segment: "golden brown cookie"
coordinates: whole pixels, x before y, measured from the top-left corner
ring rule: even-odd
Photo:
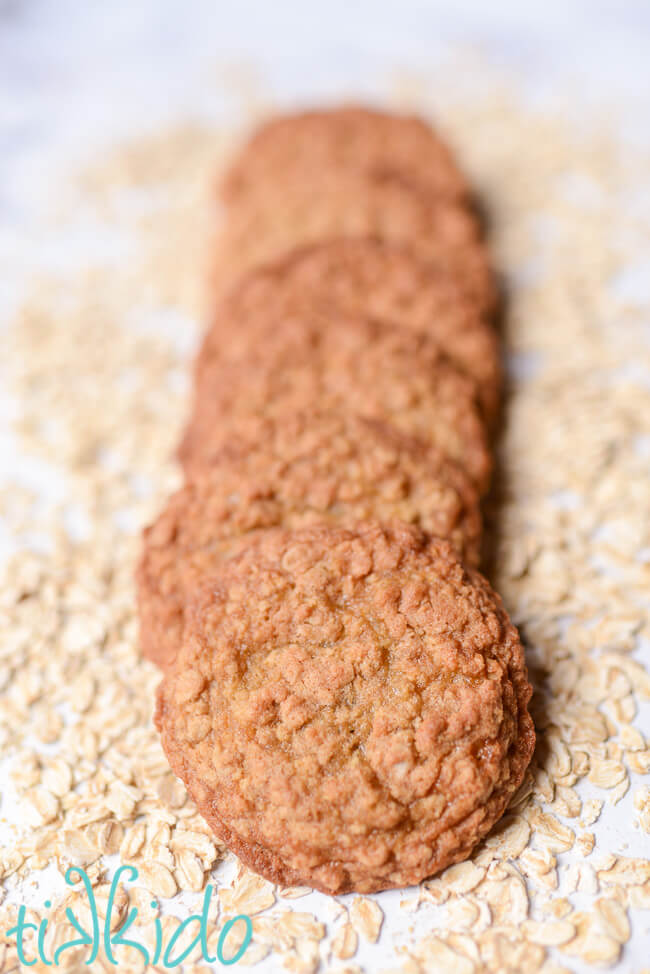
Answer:
[[[389,173],[370,175],[336,169],[307,171],[299,178],[288,175],[273,182],[229,209],[217,246],[214,264],[214,287],[220,295],[241,275],[256,266],[273,261],[296,248],[338,237],[372,237],[406,247],[423,260],[434,263],[462,288],[465,300],[472,302],[481,313],[492,313],[497,302],[497,293],[476,217],[468,208],[454,201],[425,192],[402,176]]]
[[[222,183],[222,196],[229,205],[237,205],[279,181],[290,182],[302,178],[305,173],[344,170],[370,176],[393,174],[407,178],[422,190],[437,197],[466,202],[470,197],[469,187],[448,147],[429,124],[419,117],[385,112],[358,105],[348,105],[331,109],[313,110],[273,117],[254,131],[231,165]]]
[[[478,564],[481,532],[478,495],[464,471],[434,450],[424,450],[421,444],[401,436],[384,424],[338,414],[303,413],[281,419],[255,418],[239,426],[206,473],[174,494],[156,521],[144,533],[143,551],[137,573],[141,647],[146,656],[166,668],[180,648],[187,597],[208,576],[247,541],[251,533],[272,526],[296,527],[317,521],[342,522],[372,517],[390,521],[397,518],[420,527],[426,533],[449,539],[471,565]]]
[[[312,311],[302,311],[285,315],[269,313],[263,305],[245,309],[235,293],[218,311],[225,338],[221,346],[213,345],[198,363],[194,410],[178,455],[189,473],[209,464],[229,433],[231,421],[253,414],[288,417],[307,408],[350,413],[388,422],[407,435],[417,437],[427,444],[435,446],[465,469],[482,491],[488,484],[491,466],[485,426],[477,404],[475,383],[451,365],[430,336],[374,320]]]
[[[467,856],[502,814],[523,777],[534,748],[534,729],[526,708],[531,694],[520,640],[499,599],[481,575],[464,567],[449,542],[426,540],[418,530],[398,522],[393,527],[367,522],[348,529],[317,525],[291,532],[281,529],[264,532],[216,574],[192,608],[181,653],[160,686],[156,718],[168,759],[209,824],[245,863],[277,883],[309,885],[329,893],[369,892],[416,883]]]
[[[268,312],[284,316],[312,308],[372,317],[431,335],[451,361],[476,381],[479,400],[486,416],[491,423],[497,414],[501,387],[501,369],[498,337],[488,319],[477,311],[475,303],[466,297],[462,283],[442,265],[420,260],[407,249],[369,238],[340,238],[297,250],[276,262],[250,272],[248,280],[236,289],[242,315],[247,315],[253,306],[268,308]],[[199,360],[211,357],[211,346],[219,347],[229,339],[218,316],[205,338]]]

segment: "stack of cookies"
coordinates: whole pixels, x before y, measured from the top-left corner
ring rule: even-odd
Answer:
[[[503,813],[531,758],[535,735],[527,709],[531,693],[520,640],[498,597],[477,570],[481,543],[481,502],[491,475],[490,436],[500,404],[499,345],[493,322],[497,296],[470,191],[443,141],[424,121],[353,107],[280,117],[259,128],[236,158],[220,186],[226,215],[214,269],[215,312],[196,361],[193,411],[178,452],[187,480],[145,535],[137,582],[143,652],[163,668],[156,718],[169,762],[216,833],[249,866],[278,883],[309,885],[330,893],[368,892],[415,883],[466,857]]]

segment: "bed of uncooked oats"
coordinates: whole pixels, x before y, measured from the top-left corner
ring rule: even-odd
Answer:
[[[486,203],[494,253],[509,290],[504,333],[512,380],[499,456],[499,484],[490,508],[487,570],[524,636],[535,692],[533,710],[540,741],[536,757],[505,819],[469,860],[404,893],[328,898],[304,889],[278,889],[247,871],[214,839],[167,766],[150,718],[158,673],[138,655],[132,575],[139,530],[180,477],[170,458],[187,409],[189,362],[206,304],[202,281],[217,215],[211,193],[227,139],[212,130],[189,125],[119,148],[73,177],[56,216],[61,231],[82,212],[125,243],[124,254],[36,279],[6,341],[5,374],[20,405],[15,424],[20,446],[55,489],[49,494],[4,482],[0,509],[17,548],[0,587],[3,620],[0,653],[0,747],[11,766],[11,785],[3,796],[4,844],[0,851],[0,932],[12,926],[19,903],[29,903],[32,918],[45,915],[42,890],[47,886],[52,902],[45,952],[71,937],[64,910],[73,904],[83,916],[82,890],[64,886],[63,875],[70,863],[86,868],[104,911],[111,877],[120,861],[139,867],[137,887],[120,895],[116,922],[124,919],[130,899],[143,921],[137,939],[151,942],[153,913],[161,912],[166,935],[199,904],[206,882],[215,883],[210,947],[228,918],[242,912],[253,917],[253,942],[238,965],[297,972],[536,972],[550,974],[626,963],[626,946],[650,940],[650,768],[648,659],[650,570],[650,350],[646,309],[630,297],[625,276],[649,241],[648,206],[642,207],[648,159],[623,149],[607,125],[572,127],[560,116],[526,108],[498,90],[435,109]],[[18,969],[13,939],[0,945],[0,970]],[[143,970],[140,954],[123,949],[119,971]],[[68,970],[84,970],[82,948],[60,958]],[[607,826],[619,802],[626,810],[626,832]],[[426,93],[417,85],[407,93],[426,112]],[[91,970],[114,970],[100,954]],[[207,971],[199,955],[184,970]]]

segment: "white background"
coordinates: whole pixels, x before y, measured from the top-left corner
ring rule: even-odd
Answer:
[[[180,116],[214,117],[237,110],[219,83],[217,68],[251,64],[273,100],[295,102],[324,97],[380,94],[386,78],[396,71],[432,71],[437,61],[470,48],[515,77],[518,89],[533,99],[565,100],[579,114],[581,105],[612,107],[628,137],[650,139],[650,3],[645,0],[557,0],[518,2],[467,0],[331,0],[319,4],[296,0],[232,0],[228,3],[203,0],[0,0],[0,267],[0,297],[14,296],[23,276],[37,260],[52,260],[54,255],[40,252],[39,215],[57,184],[57,170],[79,156],[94,154],[100,145]]]

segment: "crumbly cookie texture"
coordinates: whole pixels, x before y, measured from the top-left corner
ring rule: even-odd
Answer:
[[[221,188],[223,199],[231,205],[251,197],[263,187],[272,186],[280,179],[285,183],[312,171],[343,169],[369,175],[402,174],[422,189],[437,196],[465,202],[471,197],[469,187],[449,149],[430,124],[415,116],[390,113],[358,105],[348,105],[328,110],[315,110],[274,117],[256,130],[234,160],[224,177]]]
[[[234,292],[218,311],[225,341],[208,349],[198,362],[194,410],[178,454],[187,472],[209,464],[229,433],[232,420],[266,411],[268,415],[289,417],[310,404],[322,410],[344,411],[389,422],[401,431],[436,447],[463,467],[482,491],[488,485],[491,467],[485,424],[477,404],[475,383],[456,369],[442,354],[430,336],[382,322],[312,309],[289,314],[277,314],[254,302],[247,308]]]
[[[294,174],[287,173],[264,185],[227,210],[227,217],[217,244],[214,261],[213,286],[221,294],[241,275],[254,267],[276,259],[295,248],[333,238],[371,236],[385,241],[408,246],[421,259],[434,262],[462,284],[465,296],[483,310],[491,310],[496,302],[496,291],[478,221],[472,210],[457,202],[424,191],[406,177],[389,171],[370,174],[335,167],[328,169],[307,169]]]
[[[418,259],[408,248],[369,238],[340,238],[300,249],[270,265],[252,271],[246,284],[236,290],[241,312],[244,316],[254,307],[264,307],[275,314],[284,316],[299,313],[301,309],[317,307],[355,315],[365,315],[429,334],[453,363],[476,381],[478,397],[486,417],[493,422],[498,410],[502,379],[498,336],[492,324],[466,292],[464,280],[443,265]],[[229,338],[218,315],[206,334],[200,359],[209,358]]]
[[[478,494],[464,471],[433,448],[429,450],[380,423],[342,414],[301,413],[282,419],[256,416],[238,426],[207,472],[175,493],[155,522],[145,530],[143,550],[137,573],[141,647],[146,656],[166,668],[180,649],[188,593],[247,541],[252,533],[271,526],[299,527],[322,519],[331,522],[357,521],[370,516],[388,521],[397,518],[417,525],[427,533],[451,540],[469,563],[478,564],[481,532]]]
[[[316,525],[293,532],[280,529],[264,532],[208,582],[190,612],[182,651],[160,687],[156,719],[171,766],[186,784],[204,817],[248,865],[277,882],[306,884],[330,893],[368,892],[415,883],[466,857],[501,814],[520,783],[534,750],[534,729],[526,707],[531,694],[520,640],[499,599],[481,575],[464,567],[450,543],[428,540],[414,527],[365,522],[349,529]]]

